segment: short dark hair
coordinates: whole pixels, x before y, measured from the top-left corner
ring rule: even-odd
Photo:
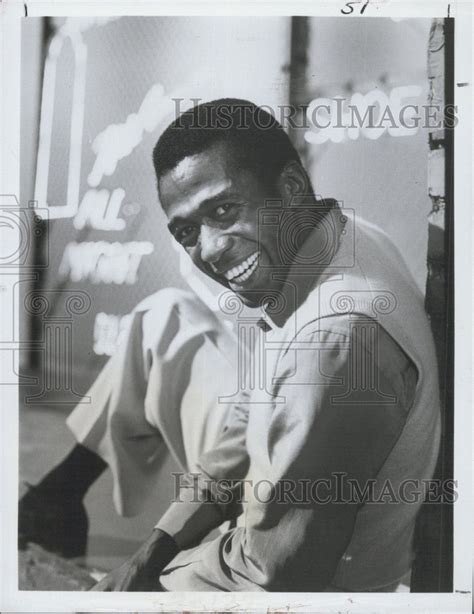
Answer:
[[[272,115],[262,108],[247,100],[230,98],[224,98],[197,105],[183,113],[167,127],[158,140],[153,151],[153,163],[158,181],[166,172],[173,169],[185,157],[203,152],[219,142],[230,146],[239,163],[244,167],[257,173],[267,185],[273,185],[277,177],[289,161],[296,161],[301,164],[300,157],[282,126]]]

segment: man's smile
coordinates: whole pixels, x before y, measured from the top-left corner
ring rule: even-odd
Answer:
[[[256,270],[258,265],[258,258],[261,253],[257,250],[240,263],[237,265],[221,273],[230,284],[241,284],[248,280]]]

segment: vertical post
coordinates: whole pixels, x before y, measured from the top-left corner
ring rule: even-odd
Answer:
[[[49,223],[47,219],[37,219],[36,224],[41,226],[40,231],[32,235],[31,263],[36,273],[35,278],[31,285],[30,291],[40,292],[44,286],[44,281],[46,270],[44,265],[49,241]],[[41,67],[41,76],[38,86],[38,95],[39,99],[37,117],[37,126],[39,127],[44,75],[44,69],[49,43],[54,33],[54,27],[50,17],[43,17],[41,21],[42,29],[41,55],[38,63]],[[21,333],[22,340],[27,339],[33,343],[40,343],[42,335],[42,321],[34,314],[29,314],[25,328]],[[25,350],[22,360],[23,366],[27,369],[38,370],[41,366],[39,352]],[[34,207],[44,208],[46,204],[29,200],[29,216],[35,217]],[[39,143],[39,129],[37,127],[34,146],[37,155]],[[38,160],[36,155],[33,177],[36,177],[36,172]],[[26,294],[23,290],[21,304],[25,301]]]
[[[441,128],[430,128],[429,133],[428,174],[428,192],[433,207],[429,215],[427,264],[428,268],[425,307],[431,322],[438,360],[442,417],[442,434],[439,458],[434,477],[442,482],[453,477],[453,460],[454,412],[453,397],[454,375],[454,248],[453,151],[454,131],[445,121]],[[417,552],[413,573],[411,588],[413,592],[451,592],[453,552],[452,520],[453,514],[452,503],[424,504],[418,520],[415,541]],[[454,103],[454,19],[434,19],[430,33],[428,52],[429,104],[443,109]]]
[[[444,289],[446,309],[444,327],[445,334],[446,362],[442,374],[441,393],[445,412],[444,417],[444,436],[441,460],[441,479],[453,479],[454,475],[454,375],[455,371],[454,356],[454,323],[455,319],[454,300],[454,193],[454,127],[446,127],[445,142],[445,200],[445,266],[446,284]],[[444,504],[442,519],[442,537],[440,557],[440,576],[442,580],[440,590],[447,592],[453,590],[453,508],[452,504]],[[454,27],[455,22],[453,18],[445,20],[445,102],[447,106],[453,106],[455,86],[454,63],[455,36]]]
[[[292,17],[291,28],[291,51],[290,68],[289,101],[291,109],[295,109],[296,112],[289,127],[289,135],[291,140],[304,162],[306,158],[306,142],[304,139],[304,119],[306,107],[308,103],[307,88],[307,75],[309,36],[309,17],[296,16]]]

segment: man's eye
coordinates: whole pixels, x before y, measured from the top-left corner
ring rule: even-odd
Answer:
[[[176,239],[181,243],[185,243],[191,241],[196,230],[195,226],[188,225],[178,229],[175,235]]]
[[[215,210],[215,216],[218,218],[224,217],[231,209],[234,206],[230,203],[224,203],[226,204],[219,205]]]

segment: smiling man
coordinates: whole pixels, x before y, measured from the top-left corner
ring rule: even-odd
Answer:
[[[265,386],[250,386],[232,409],[217,445],[201,457],[198,471],[182,478],[176,499],[137,553],[97,585],[96,590],[341,591],[396,591],[408,583],[413,557],[413,526],[423,498],[422,482],[432,476],[438,453],[440,424],[436,364],[433,344],[420,293],[398,251],[383,232],[340,209],[335,201],[317,199],[301,160],[282,127],[269,114],[248,101],[224,99],[193,107],[167,128],[156,145],[153,157],[160,201],[169,221],[169,230],[201,271],[235,293],[245,305],[263,309],[257,369],[264,372]],[[233,528],[208,541],[202,541],[225,520],[237,521]]]

